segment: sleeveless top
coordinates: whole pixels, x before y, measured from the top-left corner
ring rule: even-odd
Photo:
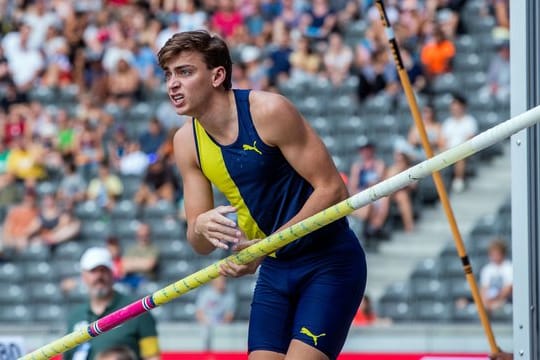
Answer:
[[[249,90],[234,90],[239,125],[237,138],[231,145],[221,145],[208,134],[196,118],[192,120],[199,164],[203,173],[225,196],[232,206],[237,208],[238,225],[249,239],[264,238],[274,232],[299,212],[313,190],[312,186],[294,170],[277,147],[273,147],[264,143],[257,133],[250,113]],[[307,254],[326,250],[341,239],[353,239],[358,241],[348,226],[348,221],[344,217],[287,245],[276,252],[275,257],[284,259],[302,254]]]

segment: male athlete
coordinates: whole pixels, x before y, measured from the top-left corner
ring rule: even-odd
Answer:
[[[218,248],[238,250],[268,235],[302,220],[348,197],[346,188],[322,142],[290,102],[280,95],[258,91],[231,90],[231,61],[228,48],[223,40],[204,31],[177,33],[159,51],[158,60],[165,73],[169,97],[178,114],[193,117],[176,134],[174,140],[175,157],[183,179],[188,240],[198,253],[207,254]],[[254,272],[261,265],[251,308],[248,345],[249,360],[308,359],[312,360],[335,359],[341,350],[364,291],[366,280],[366,265],[364,252],[345,219],[341,219],[290,244],[271,255],[246,265],[238,265],[231,262],[221,268],[221,275],[235,277]],[[227,197],[232,206],[214,207],[212,183]],[[238,225],[225,215],[237,212]]]

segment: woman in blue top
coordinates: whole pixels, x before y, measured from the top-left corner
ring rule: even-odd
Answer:
[[[175,157],[183,179],[188,241],[199,254],[207,254],[218,248],[237,250],[304,219],[348,197],[347,190],[322,142],[290,102],[280,95],[256,91],[231,89],[231,62],[227,45],[219,38],[202,31],[178,33],[170,38],[158,54],[158,60],[165,72],[169,97],[178,114],[193,117],[176,134],[174,140]],[[246,265],[237,265],[231,262],[221,268],[221,275],[235,277],[254,272],[261,266],[252,304],[249,329],[248,350],[250,359],[335,359],[342,347],[365,288],[366,268],[364,252],[345,219],[341,219],[290,244],[271,255]],[[231,205],[214,208],[212,183],[226,196]],[[227,215],[235,211],[238,222],[231,221]]]

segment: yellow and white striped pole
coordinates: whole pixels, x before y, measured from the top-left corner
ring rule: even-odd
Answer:
[[[291,242],[332,222],[348,215],[355,210],[392,193],[475,153],[507,138],[517,132],[540,122],[540,105],[502,123],[480,134],[460,145],[422,162],[353,196],[277,233],[271,235],[257,243],[235,254],[231,255],[153,293],[92,323],[86,328],[73,332],[22,357],[23,360],[45,360],[71,349],[153,308],[165,304],[202,285],[219,276],[219,267],[226,259],[238,264],[246,264],[260,257],[271,253]]]

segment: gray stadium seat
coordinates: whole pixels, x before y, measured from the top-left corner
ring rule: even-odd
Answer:
[[[50,258],[50,248],[42,244],[33,244],[15,256],[15,259],[21,261],[32,261],[30,262],[45,261]]]
[[[457,74],[462,73],[469,73],[479,71],[487,71],[487,65],[483,59],[477,54],[473,53],[474,54],[469,54],[455,57],[453,61],[454,72]]]
[[[168,201],[162,200],[153,205],[145,207],[143,214],[143,219],[162,219],[169,216],[175,217],[177,211],[174,205]]]
[[[28,293],[31,303],[61,303],[63,297],[58,283],[49,281],[49,282],[34,283],[28,289]]]
[[[185,235],[183,229],[178,220],[171,218],[166,218],[164,219],[156,219],[149,221],[151,229],[152,238],[156,239],[165,240],[169,240],[184,239]]]
[[[401,281],[403,282],[398,282],[394,283],[387,287],[381,299],[382,302],[408,302],[410,298],[411,294],[411,290],[410,283]]]
[[[19,303],[27,299],[27,295],[23,286],[13,283],[5,283],[0,292],[0,303],[7,304],[14,304]]]
[[[148,122],[152,116],[153,112],[152,107],[147,103],[143,102],[139,102],[131,107],[128,112],[128,117],[130,122],[134,122],[141,123]]]
[[[378,312],[381,317],[387,317],[391,319],[395,322],[409,321],[415,318],[414,308],[410,306],[407,302],[400,301],[398,302],[381,302],[378,307]]]
[[[463,80],[463,89],[466,89],[468,93],[472,93],[479,89],[487,84],[487,76],[484,70],[480,70],[470,74],[466,77]]]
[[[491,317],[491,319],[495,322],[502,322],[511,323],[513,314],[513,307],[511,303],[506,303],[508,304],[503,305],[503,307],[496,310],[492,312]]]
[[[134,219],[117,219],[114,223],[114,225],[111,230],[114,235],[121,239],[121,241],[127,240],[130,242],[135,239],[137,230],[140,223]]]
[[[63,294],[65,299],[69,304],[74,305],[86,302],[88,299],[88,294],[87,290],[85,286],[79,285],[81,286],[76,286],[74,289],[67,293]]]
[[[452,308],[450,304],[438,301],[431,302],[429,301],[422,301],[415,304],[416,311],[415,312],[416,320],[422,321],[445,322],[449,321],[452,317]]]
[[[102,210],[95,201],[89,201],[84,202],[77,205],[75,209],[75,215],[82,220],[94,220],[101,219],[104,214]]]
[[[248,277],[243,277],[238,279],[234,281],[234,284],[235,291],[239,299],[251,299],[253,295],[253,292],[255,288],[257,280],[255,276],[250,276]],[[233,284],[231,281],[229,285]]]
[[[430,300],[434,300],[441,301],[446,299],[448,295],[448,286],[443,282],[438,280],[432,279],[431,280],[425,279],[412,280],[411,287],[415,301]]]
[[[189,322],[191,321],[195,321],[196,306],[192,303],[187,303],[179,302],[172,306],[171,316],[172,320]]]
[[[172,319],[171,312],[168,307],[164,307],[163,306],[152,309],[151,312],[152,315],[158,323],[162,323],[164,322],[171,321]]]
[[[456,91],[460,89],[460,84],[459,79],[452,73],[447,73],[439,76],[434,79],[432,85],[432,90],[437,94],[451,93]]]
[[[453,321],[466,322],[477,322],[480,320],[479,319],[477,311],[475,304],[470,304],[462,308],[455,307],[453,310],[453,314],[452,319]]]
[[[137,212],[137,207],[135,203],[130,199],[124,199],[119,201],[111,212],[111,217],[113,220],[118,219],[135,219]]]
[[[132,200],[135,194],[138,190],[140,187],[142,182],[142,178],[140,176],[128,175],[129,176],[124,175],[120,177],[120,178],[122,182],[124,190],[122,194],[122,198]]]
[[[470,35],[466,34],[465,34],[458,37],[455,42],[456,50],[457,55],[459,56],[467,54],[476,52],[477,50],[477,44],[475,40],[475,38]]]
[[[65,310],[62,305],[54,304],[42,304],[38,305],[34,305],[32,308],[32,320],[35,322],[43,322],[50,323],[59,322],[63,322],[64,318],[66,314]]]
[[[464,275],[460,276],[456,276],[453,278],[449,278],[446,280],[448,285],[449,293],[449,298],[454,301],[458,299],[468,299],[472,297],[470,288],[468,283]]]
[[[25,280],[27,281],[36,282],[40,282],[49,281],[54,279],[54,274],[51,266],[48,262],[42,261],[37,262],[30,262],[24,265]]]
[[[191,274],[198,269],[194,267],[193,263],[183,260],[176,260],[172,261],[162,261],[160,264],[160,279],[161,279],[169,283],[179,280]]]
[[[383,95],[378,95],[367,99],[364,103],[360,105],[360,109],[361,113],[368,114],[379,114],[377,115],[387,114],[391,108],[391,103],[389,98]]]
[[[78,260],[58,260],[60,261],[55,261],[52,265],[54,269],[54,274],[57,279],[62,279],[70,277],[78,277],[80,274],[80,266]]]
[[[54,260],[79,260],[84,250],[83,246],[75,240],[69,242],[58,245],[54,252]]]
[[[192,250],[190,243],[189,245],[186,241],[178,240],[167,240],[163,241],[160,239],[153,242],[158,248],[160,252],[160,259],[169,260],[167,259],[176,260],[188,260],[198,255]]]
[[[29,307],[25,305],[17,304],[19,305],[8,305],[0,307],[0,322],[7,323],[29,323],[32,319],[32,315]]]
[[[413,280],[422,279],[426,279],[426,280],[439,278],[442,274],[443,270],[444,270],[440,260],[438,259],[424,259],[418,263],[413,271],[411,276]]]
[[[110,234],[110,227],[109,223],[99,220],[87,220],[82,222],[80,234],[82,238],[97,241],[104,243],[104,242]]]
[[[251,307],[251,300],[249,299],[243,299],[239,301],[238,300],[236,310],[234,316],[234,320],[239,321],[248,321],[250,317]]]
[[[8,282],[19,283],[23,280],[24,274],[21,265],[14,263],[5,263],[0,265],[0,282],[4,283]]]

